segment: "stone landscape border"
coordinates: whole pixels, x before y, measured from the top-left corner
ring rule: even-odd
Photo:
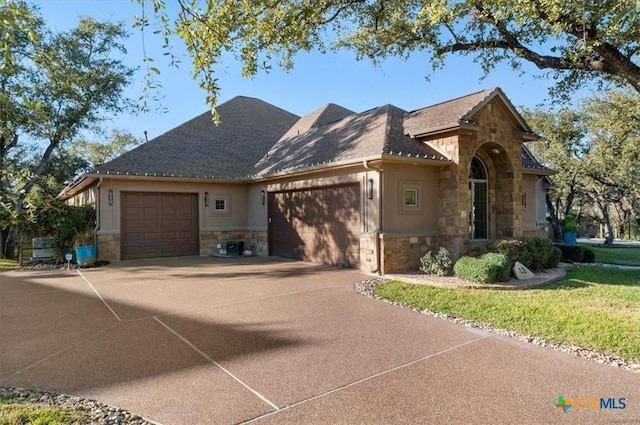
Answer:
[[[157,423],[136,415],[126,410],[101,403],[95,400],[82,397],[63,394],[58,395],[50,392],[20,388],[12,387],[0,387],[0,399],[11,399],[12,402],[21,403],[30,403],[42,408],[54,407],[81,411],[87,413],[87,418],[81,423],[84,425],[96,424],[117,425],[158,425]]]

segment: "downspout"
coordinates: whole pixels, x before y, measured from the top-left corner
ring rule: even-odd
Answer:
[[[363,166],[366,170],[378,172],[379,176],[378,183],[378,199],[379,203],[378,218],[378,223],[376,231],[374,232],[376,251],[376,268],[378,275],[382,276],[383,274],[381,268],[381,247],[380,236],[382,233],[382,182],[383,176],[382,169],[378,169],[374,168],[369,165],[368,160],[363,160]]]
[[[100,229],[100,187],[103,181],[103,177],[100,177],[97,185],[95,190],[96,192],[96,225],[94,229],[94,242],[96,247],[96,251],[97,253],[98,241],[98,232]]]

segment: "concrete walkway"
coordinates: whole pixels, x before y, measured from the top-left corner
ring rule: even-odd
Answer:
[[[352,290],[353,283],[370,278],[353,270],[283,260],[247,259],[182,258],[122,263],[101,268],[72,271],[13,272],[0,274],[0,386],[17,386],[88,396],[128,410],[162,424],[304,423],[353,424],[442,423],[477,424],[632,423],[640,418],[640,375],[522,342],[468,328],[363,297]],[[626,409],[573,409],[565,413],[554,405],[561,394],[566,400],[581,397],[626,399]]]

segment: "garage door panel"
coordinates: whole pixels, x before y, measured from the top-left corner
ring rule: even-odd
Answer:
[[[161,225],[163,229],[174,229],[179,225],[179,221],[175,218],[163,218],[161,221]]]
[[[270,241],[272,254],[287,257],[297,258],[330,264],[359,267],[360,203],[360,185],[352,185],[276,193],[270,194],[269,204],[270,224]]]
[[[184,194],[141,192],[123,192],[121,198],[122,203],[121,212],[121,254],[123,259],[186,255],[197,255],[199,250],[198,235],[198,203],[196,194]]]
[[[160,236],[159,232],[143,232],[142,235],[143,240],[149,242],[156,242],[160,240]]]

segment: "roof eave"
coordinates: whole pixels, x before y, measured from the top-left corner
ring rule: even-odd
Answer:
[[[360,165],[364,162],[379,160],[381,159],[381,155],[369,155],[371,156],[352,158],[308,166],[286,169],[266,174],[257,174],[248,177],[249,181],[255,182],[262,181],[266,181],[275,178],[301,175],[323,171],[328,169],[343,168],[356,165]]]
[[[552,169],[546,168],[538,168],[522,167],[522,173],[524,174],[535,175],[550,176],[554,175],[558,173],[558,171]]]
[[[417,138],[445,133],[458,130],[476,130],[480,128],[478,124],[472,121],[454,121],[456,122],[451,122],[434,126],[432,126],[420,129],[410,129],[406,135],[413,138]]]
[[[254,182],[267,181],[271,179],[284,177],[297,176],[314,173],[330,169],[336,169],[356,166],[360,166],[364,167],[363,163],[373,161],[380,161],[400,163],[407,163],[429,165],[448,166],[452,164],[452,161],[445,158],[430,158],[423,156],[417,156],[409,154],[405,155],[387,154],[380,154],[364,157],[353,158],[315,165],[307,167],[302,167],[293,169],[283,170],[263,175],[258,175],[250,176],[250,181]]]
[[[528,132],[520,130],[516,130],[517,134],[524,142],[533,141],[537,141],[541,139],[541,136],[533,132]]]
[[[91,185],[100,178],[114,180],[135,180],[148,181],[161,179],[167,181],[175,181],[197,183],[216,183],[237,184],[246,183],[252,179],[244,177],[223,178],[219,177],[199,177],[167,175],[159,175],[147,174],[143,175],[135,174],[120,174],[100,173],[98,174],[85,174],[79,177],[72,183],[65,188],[57,195],[56,199],[66,200],[78,194]]]
[[[420,156],[416,154],[412,156],[411,154],[404,155],[388,154],[382,154],[381,159],[386,162],[405,163],[420,164],[427,165],[450,166],[454,162],[444,157],[440,158]]]
[[[64,188],[55,198],[63,201],[71,198],[93,184],[97,179],[93,176],[86,174],[82,174],[71,183]]]

